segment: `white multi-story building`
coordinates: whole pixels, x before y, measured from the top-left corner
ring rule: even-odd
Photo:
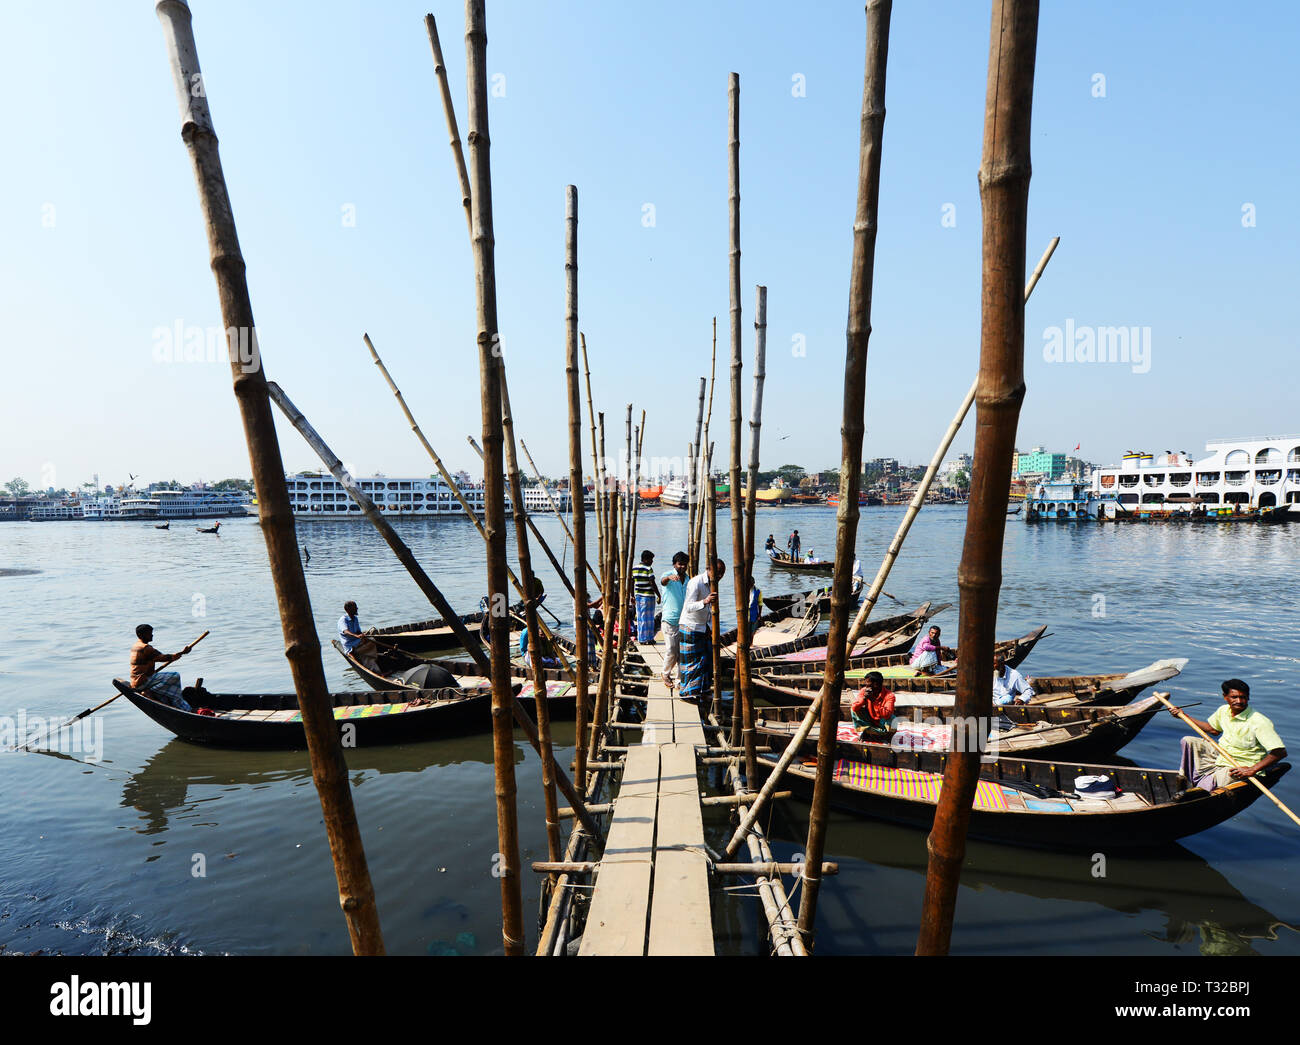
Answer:
[[[1113,495],[1124,506],[1172,505],[1198,503],[1212,506],[1238,504],[1244,507],[1267,507],[1300,502],[1300,435],[1220,440],[1207,443],[1207,456],[1196,462],[1188,453],[1167,451],[1157,456],[1140,450],[1125,453],[1122,465],[1096,468],[1091,479],[1094,493]]]

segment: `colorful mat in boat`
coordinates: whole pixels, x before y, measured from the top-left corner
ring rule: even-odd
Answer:
[[[573,689],[573,683],[568,681],[547,681],[546,688],[546,696],[549,701],[566,695]],[[531,699],[534,695],[534,684],[526,681],[519,692],[519,699]]]
[[[927,750],[948,751],[951,745],[952,728],[950,724],[930,724],[908,721],[900,724],[897,730],[888,742],[896,750]],[[856,742],[861,739],[852,722],[841,722],[837,726],[837,738],[842,741]]]
[[[349,706],[332,708],[335,720],[344,720],[368,718],[402,713],[411,708],[409,702]],[[298,710],[281,710],[259,718],[259,721],[270,722],[283,722],[298,723],[302,722],[302,713]],[[236,712],[219,717],[234,717],[240,713]]]
[[[855,760],[843,759],[836,762],[834,782],[878,793],[896,797],[933,802],[938,801],[942,784],[942,775],[911,770],[880,766]],[[987,811],[1006,810],[1008,804],[1001,788],[993,782],[981,780],[977,784],[974,808]]]
[[[879,671],[884,679],[899,678],[911,678],[918,677],[918,671],[909,665],[897,665],[872,669],[864,668],[846,670],[845,675],[846,680],[863,680],[871,670]],[[942,677],[949,674],[948,669],[934,677]],[[955,678],[955,668],[952,672]]]
[[[787,654],[779,655],[772,659],[785,662],[800,662],[821,661],[826,659],[826,646],[822,646],[803,650]],[[874,646],[870,641],[856,646],[852,656],[860,656],[868,654]]]

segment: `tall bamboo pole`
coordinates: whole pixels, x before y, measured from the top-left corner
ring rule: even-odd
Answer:
[[[283,391],[275,382],[267,382],[268,395],[361,509],[364,517],[372,523],[426,596],[448,623],[454,633],[482,671],[490,673],[490,662],[480,643],[474,639],[441,592],[388,521],[345,469],[339,459]],[[553,763],[552,770],[557,786],[590,834],[597,837],[599,832],[583,801],[562,769]],[[541,756],[542,750],[537,729],[527,712],[512,694],[512,714],[531,745]],[[524,587],[510,573],[522,597]]]
[[[750,571],[746,549],[752,549],[752,536],[746,541],[746,517],[741,505],[752,502],[756,495],[752,482],[744,502],[741,496],[741,462],[742,420],[741,389],[742,371],[741,320],[739,116],[739,75],[731,72],[728,85],[729,135],[728,163],[730,248],[729,255],[730,322],[730,432],[729,483],[733,578],[737,619],[737,633],[732,707],[733,735],[742,727],[745,751],[745,773],[747,782],[754,779],[756,759],[749,658],[752,637],[749,610]]]
[[[488,532],[487,581],[491,612],[506,604],[506,542],[504,503],[499,338],[496,295],[486,56],[486,18],[483,0],[466,0],[466,38],[468,91],[469,159],[478,342],[480,361],[483,448],[485,453],[484,496],[485,525]],[[509,627],[490,628],[494,757],[499,837],[504,949],[507,955],[523,954],[524,945],[513,738],[510,715],[511,692]]]
[[[604,542],[604,556],[601,567],[604,596],[602,600],[604,622],[601,657],[598,677],[596,706],[594,710],[590,737],[586,739],[590,759],[594,761],[597,755],[609,705],[609,693],[614,671],[614,628],[617,622],[617,613],[610,600],[613,595],[615,582],[616,540],[613,518],[616,499],[607,496],[602,499],[602,509],[606,516],[603,528],[608,538]],[[599,460],[604,462],[606,450],[604,416],[603,412],[599,414]]]
[[[960,594],[959,657],[954,715],[969,721],[992,715],[991,677],[1011,460],[1021,404],[1024,396],[1024,285],[1033,90],[1039,7],[1037,0],[995,0],[992,13],[982,163],[979,178],[983,217],[981,350],[975,447],[967,525],[958,580]],[[928,845],[929,861],[916,954],[944,954],[948,951],[967,830],[979,772],[980,751],[954,751],[946,761],[943,784]]]
[[[756,743],[753,702],[749,687],[749,673],[748,652],[752,639],[749,622],[748,598],[754,583],[753,578],[755,549],[756,497],[758,478],[763,384],[765,379],[767,287],[757,285],[755,311],[755,364],[753,392],[751,397],[750,452],[745,510],[746,516],[744,557],[736,565],[737,572],[743,567],[746,602],[744,617],[746,621],[745,641],[746,645],[743,692],[743,739],[746,763],[746,785],[752,788],[755,779]],[[739,675],[741,660],[738,650],[737,661]]]
[[[213,124],[202,79],[189,8],[182,0],[164,0],[156,5],[181,114],[181,133],[193,166],[225,328],[239,338],[246,335],[256,356],[243,359],[233,341],[229,347],[233,388],[240,411],[259,507],[259,515],[275,589],[289,664],[302,714],[314,782],[320,801],[344,914],[354,954],[383,954],[384,946],[374,894],[320,654],[320,647],[302,567],[260,352],[243,261]]]
[[[704,417],[704,432],[696,446],[698,461],[697,471],[702,473],[699,496],[707,497],[709,504],[713,502],[716,495],[711,473],[711,456],[706,456],[705,449],[709,449],[711,455],[712,445],[709,438],[709,431],[711,420],[714,387],[716,383],[716,316],[712,323],[712,347],[707,408]],[[704,533],[706,516],[700,512],[707,512],[707,507],[701,502],[702,507],[695,520],[694,540],[695,558],[692,565],[692,575],[699,572],[698,560],[702,534]]]
[[[623,552],[619,561],[619,619],[617,650],[617,663],[621,667],[625,653],[629,627],[629,585],[632,553],[630,535],[632,520],[631,504],[629,500],[632,477],[632,457],[634,449],[632,426],[633,405],[628,403],[626,413],[626,448],[625,477],[622,495],[619,499],[619,533]]]
[[[576,186],[566,186],[565,230],[565,268],[566,280],[565,303],[566,369],[569,421],[569,450],[571,509],[573,518],[575,639],[577,647],[577,687],[580,694],[586,694],[590,670],[588,658],[587,572],[590,568],[586,556],[585,488],[582,477],[581,432],[581,398],[578,380],[578,322],[577,245],[578,199]],[[579,791],[586,793],[586,764],[587,747],[585,743],[587,720],[585,700],[579,699],[576,723],[576,780]]]
[[[448,128],[450,145],[456,167],[458,182],[462,196],[462,203],[471,237],[473,232],[472,202],[469,178],[456,119],[454,106],[434,17],[431,13],[425,15],[425,24],[429,39],[445,117]]]
[[[598,536],[598,560],[603,571],[605,558],[604,545],[605,540],[604,529],[603,481],[602,446],[598,455],[596,424],[585,335],[580,332],[579,336],[582,351],[592,443],[593,471],[593,487]],[[601,588],[602,596],[606,589],[602,578]]]
[[[899,526],[872,584],[865,594],[846,643],[846,655],[850,656],[865,623],[875,605],[914,520],[923,506],[932,482],[956,435],[974,402],[978,386],[978,377],[972,384],[939,444]],[[1050,258],[1060,241],[1060,237],[1054,237],[1040,259],[1024,290],[1024,299],[1027,303]]]
[[[715,717],[720,714],[722,695],[722,684],[720,638],[721,595],[719,591],[721,579],[715,576],[709,589],[714,596],[710,617],[710,638],[713,685],[712,713]],[[707,503],[707,560],[705,572],[714,567],[718,558],[716,497],[710,493]],[[706,463],[709,475],[709,487],[713,485],[711,477],[714,444],[709,442]],[[733,720],[734,716],[734,697],[733,693]],[[735,742],[733,725],[733,747]]]
[[[551,769],[554,763],[547,681],[543,664],[541,635],[537,610],[537,592],[528,537],[528,515],[523,502],[522,484],[515,446],[513,419],[503,359],[499,371],[504,446],[511,501],[515,521],[516,547],[519,566],[524,583],[524,614],[532,665],[537,727],[542,750],[542,769],[544,804],[549,852],[558,860],[561,853],[561,846],[554,777]],[[585,694],[577,693],[577,705],[582,705]],[[567,582],[566,574],[560,569],[560,576]]]
[[[803,892],[797,924],[811,946],[822,869],[828,805],[834,767],[839,707],[843,678],[857,528],[867,361],[878,212],[881,156],[885,110],[885,87],[891,0],[869,0],[867,5],[866,62],[861,127],[858,197],[854,229],[846,345],[839,508],[827,654],[820,713],[817,768],[803,876]]]
[[[693,576],[698,572],[698,550],[696,538],[696,518],[699,507],[698,477],[699,469],[698,456],[703,456],[700,451],[707,379],[702,376],[700,382],[697,416],[694,441],[688,447],[688,453],[686,469],[688,505],[687,522],[687,551],[690,571]]]

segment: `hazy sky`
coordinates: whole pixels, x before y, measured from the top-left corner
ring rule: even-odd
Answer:
[[[745,402],[751,385],[754,284],[770,287],[763,463],[836,463],[864,52],[863,4],[488,2],[489,66],[499,93],[490,104],[499,311],[518,430],[546,473],[567,470],[563,287],[564,185],[580,192],[580,323],[589,340],[597,405],[620,434],[626,402],[648,410],[647,454],[680,456],[692,434],[698,378],[708,370],[711,317],[719,317],[718,451],[727,407],[727,72],[740,73]],[[1294,403],[1294,299],[1300,143],[1293,69],[1300,17],[1294,4],[1044,3],[1036,74],[1028,252],[1031,266],[1053,234],[1063,241],[1026,313],[1027,384],[1019,440],[1110,462],[1128,448],[1201,450],[1209,437],[1300,431]],[[480,432],[472,261],[419,3],[194,1],[194,27],[244,254],[266,368],[356,471],[425,474],[431,470],[360,341],[367,330],[448,466],[480,471],[464,437]],[[0,299],[8,334],[0,427],[0,478],[74,487],[98,471],[103,482],[250,474],[226,363],[157,361],[165,330],[220,327],[218,302],[158,23],[150,3],[7,2],[0,17],[7,161],[0,166]],[[896,3],[891,38],[864,456],[926,461],[974,375],[978,357],[980,217],[977,189],[989,30],[988,2]],[[1104,327],[1149,328],[1150,357],[1135,363],[1046,362],[1043,348],[1069,323],[1072,333]],[[462,128],[466,125],[462,5],[434,4]],[[317,463],[293,431],[280,424],[287,468]],[[971,449],[973,421],[953,449]]]

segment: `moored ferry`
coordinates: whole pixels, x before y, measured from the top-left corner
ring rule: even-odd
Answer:
[[[392,477],[376,474],[355,479],[358,484],[384,514],[416,518],[462,516],[464,510],[448,484],[439,477]],[[324,520],[365,517],[342,485],[328,473],[302,472],[285,476],[293,516],[298,519]],[[530,486],[523,490],[525,507],[529,513],[551,513],[553,503],[562,513],[570,509],[570,498],[567,490]],[[482,483],[460,485],[460,491],[477,515],[484,511],[484,492]],[[588,493],[583,502],[594,508],[594,495]],[[505,494],[506,511],[510,510],[509,490]]]

